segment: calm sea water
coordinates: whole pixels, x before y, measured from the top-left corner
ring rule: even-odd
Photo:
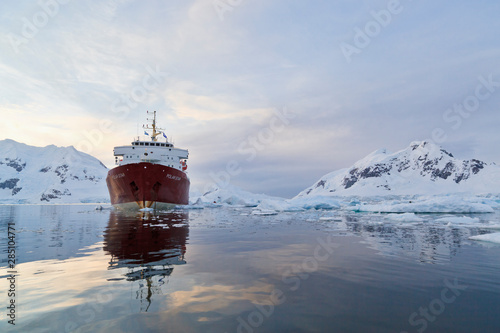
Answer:
[[[477,225],[449,225],[435,220],[449,215],[423,215],[424,223],[393,222],[383,215],[332,211],[312,211],[265,216],[252,215],[252,208],[220,208],[149,213],[122,213],[109,210],[95,210],[95,205],[56,205],[38,206],[0,206],[0,246],[1,250],[0,291],[0,331],[37,332],[400,332],[500,332],[500,246],[468,240],[469,236],[487,232],[482,226],[492,221],[500,221],[499,214],[481,214]],[[15,267],[8,268],[9,226],[14,230]],[[9,314],[15,315],[15,325],[9,324]],[[6,307],[15,304],[14,313]],[[14,290],[15,296],[9,296],[9,289]],[[16,271],[13,280],[10,271]]]

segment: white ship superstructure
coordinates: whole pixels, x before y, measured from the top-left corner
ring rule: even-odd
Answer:
[[[152,120],[152,126],[143,127],[147,130],[152,130],[151,140],[141,140],[138,138],[131,143],[131,145],[125,146],[118,146],[114,148],[115,165],[121,166],[126,164],[143,162],[159,164],[177,169],[183,171],[187,169],[186,161],[189,155],[188,150],[184,149],[175,148],[173,144],[168,141],[167,136],[156,127],[156,111],[154,111],[154,117]],[[165,138],[165,142],[159,142],[158,137],[161,133]],[[145,135],[149,135],[146,131]]]

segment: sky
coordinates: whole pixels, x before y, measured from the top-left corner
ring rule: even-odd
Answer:
[[[384,0],[191,0],[145,1],[121,0],[99,1],[43,0],[38,1],[12,0],[0,3],[0,114],[2,118],[0,136],[35,146],[72,146],[99,159],[110,168],[114,166],[113,147],[130,143],[135,136],[143,134],[141,127],[146,121],[146,111],[157,110],[157,120],[177,147],[189,149],[188,171],[193,191],[203,192],[216,184],[223,186],[231,184],[256,193],[292,197],[327,173],[350,165],[380,147],[395,151],[406,148],[412,141],[430,139],[462,159],[475,158],[500,164],[500,120],[500,2],[491,0],[466,1]]]

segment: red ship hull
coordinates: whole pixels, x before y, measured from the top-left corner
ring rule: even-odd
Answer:
[[[128,209],[148,208],[165,209],[171,208],[176,205],[184,205],[188,204],[189,196],[189,189],[190,181],[185,173],[177,169],[163,165],[143,162],[122,165],[109,170],[106,181],[110,195],[111,204],[119,208]]]

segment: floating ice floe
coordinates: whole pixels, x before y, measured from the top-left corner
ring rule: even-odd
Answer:
[[[394,221],[403,222],[421,222],[425,220],[419,217],[414,213],[392,213],[385,216],[389,219]]]
[[[334,210],[388,214],[385,219],[409,224],[412,222],[419,223],[428,219],[414,214],[430,213],[466,214],[477,213],[494,213],[496,209],[500,209],[500,201],[498,195],[478,196],[463,193],[431,196],[409,196],[341,197],[322,195],[315,195],[299,196],[289,199],[248,192],[232,185],[228,186],[191,197],[190,204],[179,208],[188,209],[197,209],[223,207],[229,207],[235,209],[255,208],[250,215],[274,215],[284,212],[297,212],[309,210]],[[450,226],[457,225],[478,224],[479,219],[463,216],[445,216],[435,221],[441,222]],[[322,220],[333,220],[325,216]]]
[[[472,224],[476,224],[480,222],[479,218],[474,218],[463,216],[447,216],[449,217],[445,217],[434,220],[437,222],[442,222],[446,223],[447,222],[449,226],[452,225],[459,224],[457,225]]]
[[[324,216],[319,218],[320,221],[342,221],[342,217],[340,216]]]
[[[500,230],[500,224],[494,224],[493,223],[486,225],[482,225],[481,228],[495,230]]]
[[[489,205],[479,202],[475,202],[470,198],[468,199],[457,196],[444,196],[442,197],[427,197],[406,201],[398,201],[386,202],[378,204],[361,204],[347,208],[354,211],[363,212],[398,213],[493,213],[494,209]]]
[[[285,199],[280,199],[276,198],[274,199],[261,201],[255,208],[259,210],[269,210],[282,212],[287,211],[300,211],[304,209],[300,208],[299,208],[289,204],[287,200]]]
[[[496,233],[495,233],[479,235],[469,237],[469,239],[473,240],[489,242],[496,243],[500,244],[500,232]]]
[[[274,210],[263,210],[257,209],[252,211],[252,214],[255,215],[265,216],[276,215],[278,214],[278,212]]]
[[[328,209],[326,210],[338,209],[342,206],[338,199],[328,196],[312,196],[310,197],[296,197],[287,201],[290,206],[300,209]]]
[[[322,196],[318,196],[314,197],[298,197],[291,199],[277,198],[267,199],[263,199],[256,208],[261,209],[274,210],[280,212],[294,212],[307,210],[314,209],[321,209],[326,210],[339,209],[341,206],[339,200],[332,197]]]

